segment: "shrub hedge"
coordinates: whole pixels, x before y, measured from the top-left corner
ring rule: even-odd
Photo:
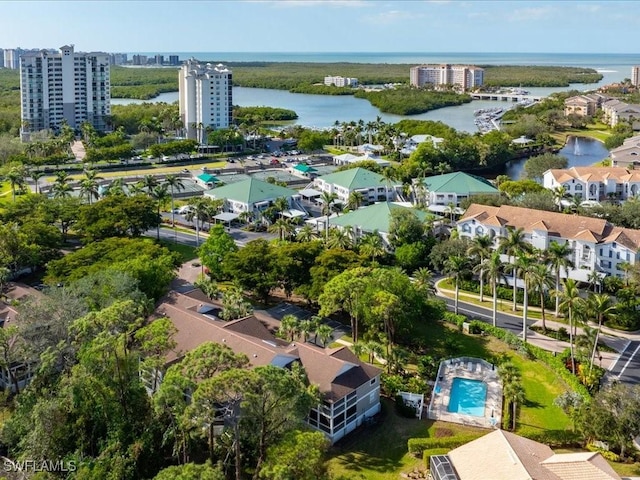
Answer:
[[[474,440],[485,434],[483,433],[476,434],[459,435],[448,437],[438,437],[416,438],[412,438],[408,440],[408,451],[415,455],[419,454],[422,455],[425,450],[440,449],[444,449],[451,450]]]
[[[424,450],[422,454],[423,456],[423,460],[426,467],[429,468],[430,462],[430,457],[434,455],[445,455],[449,452],[449,448],[432,448],[434,449]]]

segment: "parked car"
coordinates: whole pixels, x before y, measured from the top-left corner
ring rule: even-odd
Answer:
[[[270,161],[270,165],[279,165],[280,163],[278,159],[276,158],[272,158]]]

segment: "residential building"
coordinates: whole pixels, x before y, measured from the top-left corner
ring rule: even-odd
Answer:
[[[610,155],[613,167],[621,167],[634,169],[636,167],[640,166],[640,135],[636,135],[636,136],[625,139],[622,145],[610,151]]]
[[[404,210],[411,212],[422,223],[426,222],[429,218],[436,219],[437,217],[424,211],[413,207],[409,204],[392,202],[382,202],[367,206],[362,207],[339,216],[331,217],[329,226],[343,229],[350,227],[355,240],[360,239],[364,234],[377,232],[381,237],[386,248],[390,249],[389,235],[391,215],[393,211]]]
[[[592,116],[596,113],[597,105],[596,101],[584,95],[580,95],[568,98],[564,102],[564,112],[565,116],[573,115],[586,116]]]
[[[4,68],[4,49],[0,48],[0,68]]]
[[[290,369],[295,362],[301,364],[310,383],[318,386],[323,402],[309,412],[307,421],[312,427],[324,433],[332,443],[340,439],[380,411],[380,378],[381,370],[363,362],[346,347],[332,348],[322,348],[307,342],[288,342],[275,337],[271,331],[277,327],[279,321],[264,311],[257,311],[251,316],[231,321],[221,321],[216,314],[221,307],[213,304],[199,289],[182,293],[172,292],[158,307],[157,314],[168,317],[178,330],[174,337],[176,347],[167,358],[168,365],[180,361],[185,354],[205,342],[213,342],[228,346],[236,353],[247,355],[251,367],[271,365]]]
[[[147,64],[148,60],[147,56],[146,55],[142,55],[136,54],[137,55],[133,55],[132,60],[133,65],[138,66],[142,66]]]
[[[246,180],[222,186],[206,191],[203,195],[216,199],[224,199],[224,204],[223,208],[224,212],[233,213],[239,215],[245,212],[257,216],[260,212],[273,205],[276,199],[281,198],[287,199],[289,206],[296,206],[299,195],[294,190],[259,180],[252,177]]]
[[[154,58],[154,62],[155,64],[160,66],[164,64],[164,56],[160,54],[156,54]]]
[[[573,167],[569,169],[550,169],[543,174],[543,187],[552,190],[559,187],[564,187],[567,194],[584,200],[597,201],[613,197],[623,200],[636,196],[640,191],[640,172],[621,167]]]
[[[640,130],[640,105],[628,104],[615,99],[604,102],[602,105],[604,116],[604,120],[612,128],[620,122],[623,121],[629,123],[633,130]]]
[[[370,161],[375,162],[378,166],[382,167],[386,167],[390,166],[390,162],[376,156],[372,156],[369,151],[361,155],[356,155],[349,153],[338,155],[333,155],[333,164],[340,166],[347,165],[364,161]]]
[[[457,87],[463,91],[476,88],[482,86],[484,81],[484,70],[478,67],[466,65],[456,65],[446,64],[432,65],[421,65],[410,68],[410,85],[417,87],[422,87],[426,85],[432,85],[436,87],[449,85]]]
[[[397,189],[400,185],[390,183],[381,175],[359,167],[343,171],[333,173],[319,177],[314,180],[314,188],[322,192],[337,194],[337,201],[344,204],[348,203],[350,194],[355,191],[360,192],[363,196],[365,204],[383,201],[391,201],[395,200],[397,193]]]
[[[503,430],[497,430],[450,451],[447,455],[438,455],[430,457],[430,473],[433,480],[478,480],[495,479],[524,480],[621,480],[619,476],[599,452],[564,453],[556,454],[546,445]]]
[[[18,70],[20,67],[20,56],[26,51],[20,48],[15,48],[13,49],[4,49],[3,55],[4,59],[4,68],[15,70]]]
[[[338,87],[358,87],[358,79],[356,78],[337,76],[326,76],[324,79],[324,84],[328,86],[332,85]]]
[[[640,86],[640,66],[633,66],[631,70],[631,84],[637,87]]]
[[[206,143],[206,129],[223,129],[228,128],[232,121],[232,72],[223,64],[214,65],[210,63],[202,64],[193,58],[184,63],[179,72],[179,103],[180,113],[186,132],[187,138],[196,139],[201,143]]]
[[[602,107],[603,103],[611,99],[607,96],[600,93],[591,93],[589,94],[580,95],[567,98],[564,103],[564,114],[567,116],[572,114],[582,116],[593,116],[596,112],[598,108]]]
[[[499,195],[498,189],[486,179],[461,172],[453,172],[445,174],[427,177],[422,179],[418,179],[414,182],[417,188],[424,187],[427,194],[427,202],[429,210],[442,213],[448,211],[452,205],[458,208],[462,201],[474,195],[482,194]]]
[[[99,131],[107,131],[110,127],[110,61],[109,54],[101,52],[75,52],[73,45],[60,47],[60,53],[55,53],[45,50],[24,53],[20,58],[21,103],[22,139],[27,141],[31,132],[47,129],[57,130],[64,121],[72,128],[77,129],[86,121]]]
[[[406,140],[402,146],[401,153],[407,156],[411,155],[417,148],[420,144],[425,143],[430,143],[435,148],[439,148],[439,146],[445,139],[426,134],[421,134],[419,135],[414,135]]]
[[[178,66],[180,63],[179,56],[177,55],[169,55],[169,65],[174,66]]]
[[[113,65],[124,65],[128,62],[128,57],[127,53],[114,53],[110,54],[110,64]]]
[[[569,244],[572,251],[570,259],[575,267],[568,270],[568,277],[585,283],[592,272],[599,272],[605,276],[624,277],[624,272],[620,265],[624,263],[635,264],[640,258],[640,230],[616,227],[604,219],[537,210],[503,205],[499,207],[472,204],[458,222],[457,227],[460,237],[473,238],[482,235],[489,235],[494,241],[494,248],[498,246],[500,237],[505,237],[510,229],[523,229],[525,241],[540,250],[546,250],[552,242]],[[562,277],[566,277],[567,273],[564,269],[560,272]],[[503,261],[510,261],[505,254]]]

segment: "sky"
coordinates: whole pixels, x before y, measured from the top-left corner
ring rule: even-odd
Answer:
[[[360,0],[263,0],[137,1],[95,0],[56,1],[0,0],[0,48],[55,48],[73,43],[79,51],[134,52],[481,52],[604,53],[638,53],[640,49],[636,34],[640,29],[640,2],[636,0],[624,1],[574,1],[570,0],[534,1]]]

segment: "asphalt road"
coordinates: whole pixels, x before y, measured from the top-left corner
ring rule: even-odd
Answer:
[[[640,384],[640,340],[632,340],[627,342],[626,346],[616,361],[610,367],[605,379],[607,381],[618,381],[626,384],[633,385]],[[487,323],[492,323],[492,311],[472,304],[459,302],[459,313],[471,318],[481,320]],[[498,312],[497,317],[497,326],[505,329],[522,338],[522,319]],[[454,311],[454,300],[450,298],[438,295],[438,297],[446,302],[447,306],[450,311]],[[535,320],[528,319],[527,323],[529,327],[534,324]]]
[[[191,233],[174,230],[169,227],[160,227],[160,238],[170,242],[174,242],[195,247],[197,246],[197,239],[195,231]],[[240,229],[232,228],[227,230],[238,246],[242,247],[248,242],[259,238],[263,238],[267,240],[272,240],[278,236],[267,232],[248,232]],[[157,234],[156,228],[146,232],[146,236],[156,238]],[[200,245],[207,239],[202,234],[200,237]]]
[[[616,362],[611,365],[607,377],[608,382],[614,380],[631,385],[640,383],[640,340],[629,340]],[[160,231],[160,237],[165,240],[196,247],[196,234],[176,231],[170,228],[162,227]],[[492,324],[492,311],[472,304],[460,302],[458,310],[460,314]],[[498,311],[496,319],[497,326],[509,331],[522,339],[522,319]],[[259,238],[273,239],[275,235],[267,233],[248,232],[232,228],[229,232],[238,246],[243,246],[249,241]],[[444,301],[450,311],[454,311],[454,299],[438,295],[440,299]],[[146,235],[156,238],[156,230],[149,230]],[[534,324],[535,320],[529,319],[527,322],[528,328]],[[200,242],[205,241],[202,236]]]

